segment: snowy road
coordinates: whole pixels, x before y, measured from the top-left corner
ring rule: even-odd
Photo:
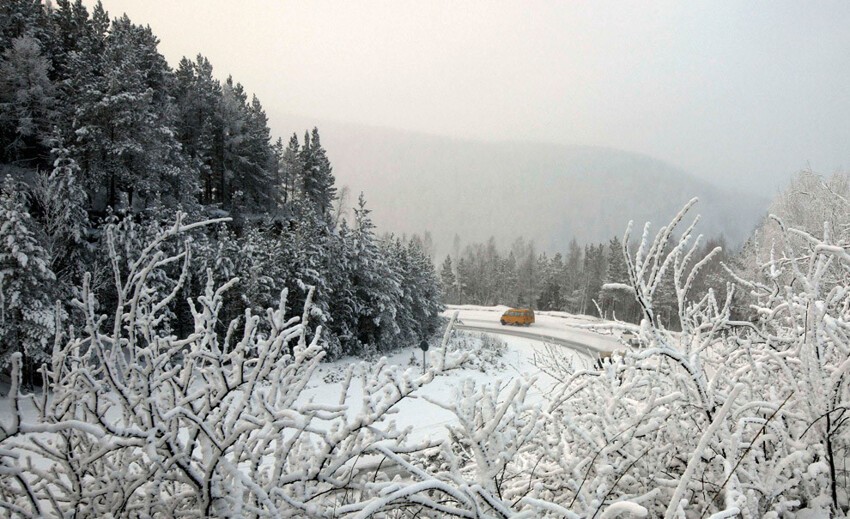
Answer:
[[[580,328],[589,324],[603,324],[605,322],[583,316],[575,316],[560,312],[536,312],[536,322],[528,327],[502,326],[499,321],[505,307],[449,306],[444,315],[449,318],[456,310],[459,317],[453,328],[464,331],[500,335],[509,346],[504,358],[505,366],[500,369],[490,368],[486,372],[464,371],[441,376],[421,391],[429,397],[449,403],[456,397],[454,391],[463,379],[472,377],[478,384],[499,383],[506,386],[514,379],[537,379],[528,395],[529,401],[542,400],[544,395],[550,391],[553,381],[534,365],[535,354],[544,354],[546,345],[562,346],[571,352],[566,358],[572,357],[579,367],[591,369],[599,351],[609,351],[624,347],[617,338]],[[445,437],[448,425],[457,424],[457,417],[444,409],[424,404],[423,400],[417,398],[400,404],[394,419],[401,425],[412,426],[412,438],[419,439]],[[408,477],[407,473],[388,461],[375,457],[362,465],[365,474],[371,477],[377,469],[391,478],[395,476]]]
[[[573,350],[589,359],[595,358],[596,352],[590,349],[585,344],[571,340],[547,335],[539,331],[531,329],[512,329],[508,327],[495,328],[491,326],[481,326],[465,324],[456,324],[455,328],[461,330],[514,336],[524,338],[535,340],[549,344],[553,344],[563,346]]]
[[[560,312],[536,312],[535,324],[527,327],[502,326],[499,321],[501,315],[508,307],[482,307],[465,305],[463,306],[449,306],[446,313],[450,314],[457,310],[459,322],[455,324],[455,328],[468,331],[514,336],[566,347],[589,359],[595,359],[599,352],[616,350],[624,347],[615,336],[601,334],[586,329],[578,328],[599,321],[583,316],[576,316]]]

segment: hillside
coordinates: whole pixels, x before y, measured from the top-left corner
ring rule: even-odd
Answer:
[[[509,245],[518,235],[535,240],[540,248],[562,251],[574,236],[579,242],[598,241],[622,234],[628,221],[663,223],[694,195],[700,198],[699,212],[703,215],[701,230],[708,235],[723,233],[733,245],[747,238],[768,205],[765,199],[714,186],[661,161],[645,156],[613,149],[520,142],[490,143],[468,141],[365,126],[318,122],[324,144],[329,148],[338,184],[350,187],[353,201],[362,190],[380,228],[400,233],[431,231],[439,252],[447,252],[456,233],[464,243],[486,240],[491,234],[503,245]],[[284,135],[315,124],[303,118],[274,114],[270,121],[276,134]]]

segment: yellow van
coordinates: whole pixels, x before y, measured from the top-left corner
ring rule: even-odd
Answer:
[[[512,308],[503,313],[500,319],[501,325],[515,325],[519,326],[522,325],[529,326],[536,321],[535,320],[534,312],[530,309],[516,309]]]

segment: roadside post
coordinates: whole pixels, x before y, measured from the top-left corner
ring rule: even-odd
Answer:
[[[420,343],[419,348],[422,350],[423,354],[423,375],[426,371],[427,361],[426,356],[426,352],[427,352],[429,348],[429,344],[427,340],[423,339]]]

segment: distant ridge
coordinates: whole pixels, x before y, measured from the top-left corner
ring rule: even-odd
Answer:
[[[363,190],[379,230],[410,234],[431,231],[439,254],[448,253],[456,233],[464,244],[485,241],[492,235],[501,246],[508,246],[519,236],[534,240],[540,250],[564,251],[572,237],[580,243],[607,241],[612,235],[622,236],[629,219],[639,227],[649,220],[655,229],[664,224],[694,195],[701,200],[695,212],[702,215],[699,231],[711,237],[723,233],[732,246],[744,242],[766,210],[769,201],[749,194],[723,189],[700,180],[671,165],[651,157],[615,149],[522,142],[479,142],[350,124],[314,122],[292,116],[274,115],[270,120],[275,133],[284,136],[296,131],[300,137],[306,127],[318,126],[339,184],[350,187],[352,200]]]

